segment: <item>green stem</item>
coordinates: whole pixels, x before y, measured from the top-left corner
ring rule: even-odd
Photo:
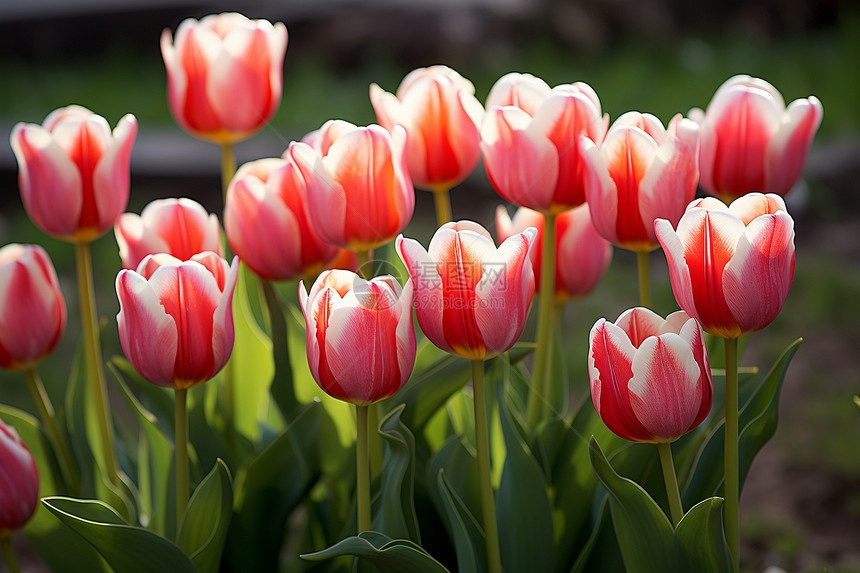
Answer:
[[[113,428],[108,408],[108,399],[103,366],[103,361],[98,333],[98,326],[96,310],[91,251],[89,242],[75,242],[78,286],[88,376],[91,392],[94,398],[103,454],[109,479],[114,486],[119,486],[118,464],[115,458]]]
[[[223,143],[221,146],[221,178],[223,198],[226,204],[226,197],[229,184],[236,172],[236,161],[232,143]]]
[[[738,338],[725,338],[726,381],[725,400],[725,508],[724,512],[726,537],[733,559],[734,571],[739,571],[740,558],[739,553],[739,473],[738,450],[738,379],[737,366]]]
[[[448,187],[432,188],[432,193],[434,198],[434,202],[437,224],[440,227],[446,223],[452,221],[452,213],[450,201],[450,193]]]
[[[32,395],[39,411],[42,422],[46,428],[58,457],[60,468],[67,486],[71,492],[80,493],[80,484],[76,466],[69,446],[58,426],[55,411],[45,389],[40,377],[33,367],[25,372]]]
[[[360,277],[366,280],[370,280],[372,277],[372,273],[370,257],[370,251],[364,250],[366,251],[356,251],[357,261],[357,269]]]
[[[368,449],[368,406],[356,405],[356,421],[357,429],[356,452],[356,475],[358,526],[358,533],[371,530],[370,479]]]
[[[235,449],[235,436],[236,432],[235,413],[235,381],[236,377],[235,362],[231,356],[222,372],[224,381],[222,413],[224,420],[226,440],[231,451]],[[232,143],[221,143],[221,171],[222,197],[226,206],[227,190],[236,170],[236,162]],[[235,315],[235,308],[239,304],[238,297],[234,297],[233,302]],[[240,268],[240,281],[242,273]]]
[[[175,389],[175,443],[176,483],[176,510],[177,536],[178,536],[189,497],[188,468],[188,450],[187,405],[187,389]]]
[[[657,445],[670,509],[670,513],[673,527],[677,527],[684,514],[671,448],[671,443],[658,443]]]
[[[486,541],[487,560],[489,573],[502,573],[495,509],[495,504],[491,480],[488,434],[486,412],[486,397],[484,381],[484,360],[472,360],[472,377],[474,400],[475,431],[483,523]]]
[[[640,306],[647,308],[652,308],[652,302],[650,280],[650,252],[646,251],[636,251],[640,302]]]
[[[7,535],[0,540],[0,545],[2,548],[9,573],[19,573],[20,570],[18,564],[14,549],[12,545],[10,536]]]
[[[383,457],[382,439],[378,431],[381,406],[379,402],[368,405],[368,444],[371,476],[371,480],[381,473]]]
[[[534,359],[534,368],[527,410],[527,424],[534,431],[544,414],[544,404],[548,396],[548,376],[551,368],[554,309],[556,242],[555,214],[545,214],[545,218],[541,258],[540,294],[539,301],[537,343]]]

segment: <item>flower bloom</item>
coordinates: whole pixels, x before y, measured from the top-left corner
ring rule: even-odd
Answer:
[[[0,539],[4,539],[14,531],[24,526],[33,514],[39,499],[39,475],[34,458],[13,427],[0,420]]]
[[[176,389],[186,389],[214,377],[226,363],[232,351],[234,339],[232,300],[238,272],[238,258],[234,258],[231,266],[216,253],[206,252],[195,255],[185,262],[165,253],[147,256],[135,271],[123,270],[117,276],[116,287],[121,309],[117,317],[121,345],[126,356],[141,376],[155,384]]]
[[[545,81],[530,74],[516,73],[508,73],[500,78],[491,88],[486,101],[486,108],[506,106],[512,106],[520,108],[530,116],[534,116],[536,111],[551,92],[551,88]]]
[[[115,234],[124,268],[134,270],[147,255],[159,253],[167,253],[181,260],[189,260],[194,255],[208,250],[223,256],[220,240],[220,226],[216,215],[207,213],[204,207],[191,199],[184,198],[155,200],[148,204],[139,215],[127,212],[121,215],[114,228]]]
[[[608,268],[612,255],[612,246],[596,232],[592,223],[588,205],[583,205],[560,213],[556,218],[556,254],[555,301],[559,303],[567,300],[585,297],[594,289]],[[496,214],[496,225],[500,242],[530,227],[537,228],[537,234],[530,256],[535,278],[536,291],[540,292],[541,255],[545,217],[537,211],[525,208],[518,208],[512,219],[504,206],[498,206]]]
[[[265,20],[250,20],[237,12],[205,16],[202,20],[186,19],[178,26],[175,42],[169,29],[164,30],[160,43],[167,73],[169,106],[177,122],[185,129],[199,138],[219,143],[233,143],[250,137],[270,120],[280,103],[282,92],[283,61],[287,45],[287,31],[283,23],[272,24]]]
[[[303,142],[292,143],[287,152],[300,173],[305,186],[306,211],[312,226],[326,243],[358,251],[365,251],[389,242],[403,230],[411,218],[414,210],[414,190],[408,173],[404,151],[406,133],[402,126],[394,126],[391,133],[377,125],[358,127],[341,120],[332,120],[307,136]]]
[[[483,108],[474,95],[474,86],[455,71],[445,66],[437,65],[412,71],[402,81],[395,94],[387,93],[374,83],[370,88],[370,96],[379,124],[390,131],[396,125],[402,125],[407,132],[406,153],[409,172],[415,185],[430,190],[447,190],[459,183],[474,169],[480,158],[480,139],[479,126]]]
[[[795,265],[794,222],[787,212],[782,198],[774,194],[750,193],[736,200],[729,206],[714,198],[701,199],[691,203],[674,231],[668,220],[655,221],[656,234],[666,254],[673,293],[680,307],[701,323],[705,331],[724,338],[732,338],[757,331],[767,326],[778,314],[787,296],[793,278]]]
[[[415,240],[398,237],[395,244],[398,254],[405,265],[415,286],[415,306],[419,325],[427,337],[438,347],[450,353],[476,360],[488,359],[509,349],[521,335],[534,290],[534,278],[529,256],[538,232],[533,227],[510,237],[497,249],[487,231],[479,224],[469,221],[449,222],[438,229],[426,250]]]
[[[601,116],[600,102],[594,90],[582,82],[554,87],[533,113],[513,105],[488,107],[481,128],[484,162],[491,184],[504,199],[514,204],[547,213],[557,213],[585,202],[585,170],[578,144],[579,135],[584,135],[598,143],[604,140],[609,116]]]
[[[588,362],[592,398],[595,408],[607,427],[622,438],[635,442],[666,443],[674,441],[699,425],[709,413],[712,404],[713,386],[707,353],[699,323],[680,310],[664,319],[646,308],[635,308],[624,312],[614,324],[602,318],[597,321],[590,332]]]
[[[677,114],[670,122],[667,130],[654,115],[628,112],[617,119],[609,130],[603,143],[599,146],[585,136],[580,137],[581,152],[588,176],[586,180],[586,195],[595,228],[607,240],[620,247],[635,251],[650,251],[659,247],[653,228],[654,219],[663,218],[675,224],[679,221],[686,207],[695,197],[698,178],[698,127],[696,123]]]
[[[740,74],[731,78],[719,87],[704,113],[699,109],[691,110],[690,117],[701,123],[700,185],[709,193],[721,197],[726,203],[749,192],[775,193],[783,196],[790,190],[802,172],[812,139],[823,117],[822,103],[814,96],[794,101],[786,107],[782,96],[773,86],[764,80]]]
[[[224,223],[228,241],[233,252],[258,275],[267,280],[291,280],[302,276],[315,277],[337,254],[338,248],[322,241],[306,217],[305,206],[304,181],[293,160],[288,157],[263,159],[243,164],[229,184],[224,214]]]
[[[9,244],[0,249],[0,367],[6,369],[27,370],[33,367],[52,351],[64,332],[67,318],[67,310],[54,267],[48,255],[40,245]]]
[[[393,395],[406,383],[413,369],[416,351],[416,341],[411,310],[412,282],[408,280],[402,289],[396,279],[386,275],[366,281],[350,271],[332,270],[321,273],[308,294],[302,282],[299,287],[299,296],[306,322],[307,336],[307,356],[311,372],[321,389],[334,398],[358,405],[368,405]]]
[[[113,226],[117,217],[125,210],[128,201],[130,180],[129,171],[131,149],[137,132],[137,122],[133,115],[128,114],[121,118],[113,132],[104,118],[80,106],[75,105],[58,109],[49,114],[42,125],[19,123],[12,129],[11,144],[19,164],[19,184],[22,200],[29,216],[37,226],[49,235],[69,241],[89,241],[101,235]]]

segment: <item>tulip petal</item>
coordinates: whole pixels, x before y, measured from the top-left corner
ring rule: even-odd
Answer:
[[[437,264],[417,241],[401,237],[396,238],[395,245],[396,251],[409,272],[414,290],[414,305],[421,330],[439,348],[450,353],[455,353],[446,340],[443,324],[443,284]]]
[[[125,210],[128,203],[130,179],[129,175],[131,150],[137,133],[137,121],[133,115],[127,113],[118,123],[108,144],[105,148],[93,173],[93,191],[99,219],[99,229],[108,229],[113,226],[118,216]]]
[[[324,164],[319,154],[306,143],[292,143],[289,148],[290,157],[300,173],[305,187],[306,211],[311,223],[323,241],[337,246],[346,247],[345,224],[347,205],[346,193],[340,183],[336,182]]]
[[[789,191],[800,176],[804,167],[812,139],[822,120],[823,108],[819,100],[813,96],[807,99],[796,100],[788,106],[781,126],[770,141],[765,167],[766,186],[763,191],[783,195]]]
[[[643,341],[650,337],[657,336],[662,333],[665,323],[664,319],[649,309],[642,307],[636,307],[626,311],[619,316],[614,325],[623,330],[634,347],[639,348]]]

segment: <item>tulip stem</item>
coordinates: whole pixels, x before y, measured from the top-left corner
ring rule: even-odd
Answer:
[[[650,278],[650,251],[636,251],[639,289],[640,306],[651,309],[652,305]]]
[[[221,177],[223,200],[226,205],[227,190],[236,170],[236,161],[233,146],[231,143],[223,143],[221,146]]]
[[[437,225],[440,227],[446,223],[452,221],[452,213],[450,199],[450,190],[446,187],[440,187],[432,189],[432,191],[437,221]]]
[[[502,573],[495,509],[494,495],[492,487],[486,412],[486,397],[484,379],[484,360],[472,360],[472,376],[476,442],[483,525],[485,534],[488,568],[489,573]]]
[[[223,371],[223,414],[226,439],[231,452],[235,451],[236,438],[235,407],[235,360],[230,357]],[[227,190],[236,170],[236,161],[232,143],[225,142],[221,144],[221,179],[223,204],[226,205],[227,195]],[[238,303],[238,297],[234,297],[233,301],[234,309]],[[225,237],[222,233],[222,243]],[[240,268],[240,279],[242,273]]]
[[[19,573],[20,571],[14,549],[12,545],[10,536],[8,535],[0,539],[0,545],[2,545],[2,549],[9,572],[10,573]]]
[[[188,468],[188,439],[187,416],[187,389],[177,389],[175,391],[175,433],[176,493],[176,507],[177,539],[179,534],[189,497]]]
[[[739,571],[740,558],[739,553],[739,478],[738,455],[738,374],[737,370],[738,360],[738,338],[725,338],[726,383],[725,398],[725,511],[724,509],[726,538],[733,559],[734,571]]]
[[[658,443],[657,446],[661,463],[664,480],[666,488],[670,511],[673,527],[677,527],[684,514],[671,448],[671,443]]]
[[[358,276],[365,280],[371,280],[373,272],[372,274],[370,255],[370,251],[366,250],[361,251],[356,251]]]
[[[80,485],[75,463],[69,445],[60,430],[57,421],[55,411],[39,375],[33,367],[25,372],[32,395],[39,411],[42,422],[46,428],[58,458],[60,468],[69,491],[79,493]]]
[[[544,232],[542,241],[540,289],[538,316],[537,346],[535,351],[533,376],[527,410],[527,418],[528,426],[534,431],[542,419],[544,412],[544,403],[548,400],[549,390],[549,375],[552,356],[554,309],[556,242],[555,214],[545,214]]]
[[[356,426],[357,430],[356,451],[356,478],[358,525],[358,534],[371,529],[370,476],[368,442],[368,405],[356,405]]]
[[[78,286],[88,376],[92,395],[95,401],[103,455],[108,477],[112,485],[119,486],[120,482],[114,448],[114,439],[112,423],[108,408],[108,399],[103,366],[103,361],[98,331],[90,242],[75,242]]]

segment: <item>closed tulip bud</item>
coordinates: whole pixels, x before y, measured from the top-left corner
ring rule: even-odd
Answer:
[[[423,332],[437,347],[450,353],[474,360],[488,359],[509,349],[518,339],[523,329],[534,290],[534,278],[529,256],[537,235],[536,229],[531,228],[510,237],[497,248],[488,232],[479,224],[470,221],[450,222],[438,229],[426,250],[415,240],[398,237],[395,248],[407,268],[415,288],[415,306],[419,324]]]
[[[516,106],[488,106],[481,128],[484,163],[491,183],[500,196],[511,203],[547,213],[557,213],[585,203],[585,171],[577,140],[583,135],[598,143],[604,140],[608,123],[608,116],[602,116],[599,99],[593,89],[586,84],[578,83],[554,87],[533,113]]]
[[[598,145],[586,137],[580,137],[581,151],[588,175],[585,190],[595,228],[607,240],[616,246],[635,251],[650,251],[659,247],[654,231],[654,219],[664,218],[676,225],[687,205],[695,198],[698,178],[698,127],[696,123],[677,114],[671,121],[667,130],[654,115],[628,112],[615,121],[602,144]]]
[[[66,325],[67,311],[65,303],[52,262],[43,248],[37,245],[9,244],[0,249],[0,368],[20,370],[28,370],[32,368],[52,351],[63,334]]]
[[[556,271],[554,296],[557,303],[584,297],[591,293],[607,270],[612,257],[612,246],[596,232],[592,223],[588,205],[582,205],[573,209],[560,213],[556,218]],[[512,219],[504,206],[498,206],[496,216],[496,225],[500,241],[504,241],[509,237],[533,227],[537,229],[537,235],[530,256],[535,278],[536,291],[540,293],[541,254],[545,217],[538,212],[525,208],[518,208]]]
[[[34,513],[39,499],[39,476],[34,458],[13,427],[0,420],[0,539],[4,539],[16,530],[24,526]]]
[[[402,289],[392,276],[382,276],[366,281],[350,271],[332,270],[323,272],[317,279],[308,294],[303,283],[299,287],[299,296],[306,322],[307,336],[307,356],[311,372],[321,389],[334,398],[362,406],[382,400],[394,394],[406,383],[413,369],[416,351],[416,342],[411,310],[412,294],[412,282],[408,280]]]
[[[171,111],[178,123],[187,131],[199,138],[218,143],[233,143],[248,138],[264,126],[274,114],[281,101],[284,59],[288,36],[285,26],[279,22],[274,25],[265,20],[250,20],[237,12],[205,16],[202,20],[186,19],[178,26],[175,41],[169,29],[163,32],[160,43],[168,80],[168,100]]]
[[[621,437],[634,442],[665,443],[672,442],[698,426],[707,417],[712,405],[713,387],[708,358],[700,325],[681,310],[664,319],[646,308],[635,308],[624,312],[614,324],[602,318],[597,321],[590,332],[588,362],[592,399],[597,412],[608,428]]]
[[[181,198],[177,199],[159,199],[148,204],[139,215],[128,213],[121,215],[114,229],[123,265],[126,269],[136,269],[140,263],[148,254],[167,253],[181,260],[189,260],[193,255],[206,251],[210,251],[223,255],[220,239],[220,226],[216,215],[207,213],[203,206],[191,199]]]
[[[129,172],[130,156],[137,129],[136,119],[130,114],[123,116],[112,133],[106,120],[83,107],[74,105],[58,109],[48,115],[42,125],[19,123],[14,126],[11,136],[11,144],[19,165],[19,184],[22,200],[29,216],[38,227],[48,234],[61,239],[77,242],[89,241],[98,237],[113,226],[118,216],[125,210],[128,201],[130,176]]]
[[[781,197],[773,194],[750,193],[736,200],[729,207],[714,197],[692,202],[674,230],[668,220],[656,220],[655,230],[667,258],[672,289],[679,306],[691,316],[698,319],[705,331],[724,338],[733,338],[763,329],[777,316],[788,294],[793,278],[795,266],[794,223]]]
[[[117,276],[116,287],[121,309],[117,317],[121,345],[126,356],[141,376],[156,385],[178,389],[186,389],[213,378],[226,363],[232,351],[234,339],[232,300],[238,272],[238,258],[234,258],[231,266],[215,252],[199,253],[185,262],[166,254],[149,255],[143,260],[136,271],[122,270]]]
[[[823,118],[823,104],[815,97],[795,100],[786,107],[782,95],[770,84],[764,80],[744,75],[739,75],[731,78],[719,87],[704,113],[699,109],[690,110],[690,117],[701,124],[700,185],[709,193],[717,196],[727,203],[749,192],[775,193],[783,196],[790,190],[802,172],[812,139]]]
[[[407,135],[402,126],[394,126],[391,133],[377,125],[358,127],[340,120],[332,120],[323,125],[321,129],[307,136],[303,142],[292,143],[288,150],[289,157],[300,172],[305,187],[306,212],[313,228],[326,243],[358,251],[366,251],[389,242],[401,232],[411,219],[414,208],[414,190],[408,172],[404,150]]]
[[[225,230],[232,251],[259,276],[267,280],[281,281],[304,277],[315,277],[337,254],[338,248],[321,240],[305,215],[305,190],[304,180],[290,156],[283,158],[260,159],[241,166],[229,185],[224,214]]]
[[[370,86],[370,96],[379,124],[390,131],[396,125],[402,125],[407,133],[406,153],[409,172],[415,185],[430,190],[451,188],[462,181],[476,166],[480,158],[480,138],[479,127],[483,108],[474,95],[474,86],[455,71],[445,66],[438,65],[412,71],[403,79],[395,95],[384,91],[376,83]]]

